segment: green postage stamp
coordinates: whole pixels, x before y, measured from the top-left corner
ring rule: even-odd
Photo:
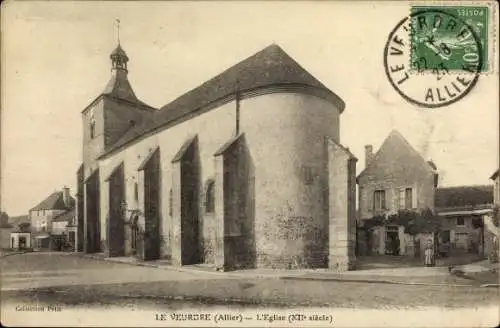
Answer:
[[[454,72],[465,71],[483,73],[488,72],[490,59],[488,56],[489,42],[490,7],[486,6],[453,5],[433,6],[411,6],[411,29],[410,33],[411,47],[410,67],[413,72],[435,72],[439,71]]]

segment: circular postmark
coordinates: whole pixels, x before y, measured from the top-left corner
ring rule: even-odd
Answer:
[[[482,43],[474,29],[464,21],[450,12],[433,8],[414,11],[407,17],[400,21],[389,35],[384,51],[384,61],[385,71],[390,83],[405,100],[420,107],[435,108],[449,105],[461,99],[471,91],[477,82],[483,66]]]

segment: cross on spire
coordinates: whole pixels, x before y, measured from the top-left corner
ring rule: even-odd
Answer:
[[[117,18],[115,21],[116,25],[117,33],[117,37],[118,45],[120,45],[120,19]]]

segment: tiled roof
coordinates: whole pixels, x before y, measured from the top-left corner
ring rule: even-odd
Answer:
[[[72,209],[72,210],[65,212],[57,216],[52,219],[52,222],[72,222],[75,216],[76,211],[74,210],[76,209]]]
[[[232,100],[235,96],[238,89],[243,97],[270,87],[281,88],[293,88],[299,92],[303,89],[313,90],[319,95],[337,104],[342,112],[345,106],[344,102],[335,94],[303,68],[277,45],[273,44],[230,68],[194,89],[179,97],[144,119],[142,123],[131,129],[108,150],[103,156],[111,153],[139,138],[158,129],[175,124],[188,116],[209,108],[215,104],[224,100]]]
[[[487,205],[493,204],[493,186],[489,185],[481,185],[479,186],[467,186],[449,187],[437,188],[435,192],[435,209],[441,209],[445,208],[454,209],[462,209],[481,208]]]
[[[55,210],[53,209],[64,210],[70,208],[74,206],[75,202],[74,198],[70,196],[70,203],[68,207],[64,202],[63,193],[62,191],[56,191],[30,210],[30,211],[37,210]]]
[[[435,171],[437,168],[435,164],[431,161],[425,161],[421,154],[416,150],[413,147],[400,132],[396,130],[392,130],[388,137],[383,142],[379,149],[373,156],[373,158],[367,167],[358,175],[358,179],[374,170],[393,169],[388,167],[381,167],[379,161],[383,159],[385,160],[390,159],[400,169],[404,170],[405,161],[414,163],[418,162],[422,162],[424,166],[421,167],[426,167],[430,170]]]

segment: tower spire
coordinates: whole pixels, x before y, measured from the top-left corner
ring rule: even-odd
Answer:
[[[121,47],[120,42],[120,19],[116,18],[118,19],[115,19],[115,23],[117,34],[117,42],[118,44],[114,51],[111,53],[110,57],[112,61],[112,70],[119,71],[127,72],[127,63],[129,59],[125,52]]]

